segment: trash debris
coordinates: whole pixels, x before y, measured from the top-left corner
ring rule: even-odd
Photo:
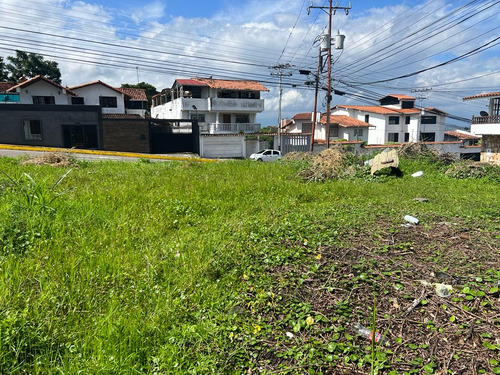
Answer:
[[[411,175],[411,176],[415,178],[417,178],[423,176],[423,171],[419,171],[414,173]]]
[[[438,283],[435,287],[436,294],[440,297],[446,298],[450,296],[451,294],[452,289],[453,289],[451,285]]]
[[[388,167],[392,167],[398,170],[399,163],[399,159],[398,154],[396,149],[391,149],[387,148],[379,154],[374,157],[371,167],[371,175],[380,170]]]
[[[294,338],[294,334],[288,331],[285,333],[286,336],[291,339]]]
[[[410,223],[415,224],[419,224],[420,220],[410,215],[406,215],[403,219]]]
[[[428,202],[429,200],[429,199],[421,197],[417,197],[412,199],[413,201],[422,202]]]
[[[373,334],[374,340],[377,343],[383,344],[385,342],[385,338],[380,332],[376,331],[374,332],[368,328],[358,323],[355,323],[353,327],[354,327],[354,331],[359,335],[371,341],[372,339],[372,332]]]
[[[420,297],[415,299],[414,300],[411,306],[406,310],[406,314],[408,314],[416,308],[420,303],[422,298]]]

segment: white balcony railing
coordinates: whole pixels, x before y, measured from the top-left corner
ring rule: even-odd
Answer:
[[[201,128],[202,132],[207,131],[211,134],[220,134],[243,133],[258,133],[261,128],[261,124],[251,123],[212,123],[208,124],[204,124]]]
[[[491,116],[473,116],[472,120],[472,124],[500,124],[500,115],[495,115]]]
[[[264,109],[264,99],[244,99],[222,98],[210,98],[211,103],[210,107],[212,111],[229,111],[252,112],[262,112]]]

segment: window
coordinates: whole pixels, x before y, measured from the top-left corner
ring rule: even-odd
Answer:
[[[409,142],[409,133],[404,133],[404,142]]]
[[[435,142],[435,133],[420,133],[420,141],[427,142]]]
[[[191,114],[191,120],[198,120],[198,122],[203,123],[207,122],[206,121],[205,114]]]
[[[312,131],[312,123],[303,123],[302,126],[302,133],[311,133]]]
[[[42,137],[41,124],[40,120],[23,120],[25,140],[42,140]]]
[[[55,98],[52,96],[33,96],[33,104],[40,105],[54,105],[55,103]]]
[[[437,122],[437,117],[435,116],[421,116],[421,124],[436,124]]]
[[[369,123],[369,118],[370,116],[369,115],[365,115],[364,120],[364,122]]]
[[[392,125],[398,125],[399,123],[399,116],[389,116],[389,124]]]
[[[117,98],[115,97],[111,97],[101,96],[99,99],[99,103],[101,107],[106,108],[117,108]]]
[[[337,124],[330,124],[329,131],[329,137],[338,137],[339,132],[339,128]]]
[[[388,133],[388,142],[398,142],[399,140],[399,133]]]
[[[494,98],[493,101],[493,113],[490,114],[492,115],[500,115],[500,98]]]
[[[248,114],[236,114],[235,117],[235,122],[238,123],[250,123],[250,118]]]
[[[71,97],[71,104],[74,105],[84,105],[84,97]]]
[[[402,101],[401,104],[401,108],[404,109],[410,109],[414,108],[414,101]]]
[[[408,125],[410,124],[411,118],[410,116],[405,116],[405,124]]]
[[[354,131],[354,137],[362,137],[363,135],[363,129],[361,128],[355,128]]]

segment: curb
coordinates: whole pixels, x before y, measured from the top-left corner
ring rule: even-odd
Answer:
[[[96,150],[73,149],[52,147],[30,146],[21,146],[4,144],[0,144],[0,149],[30,151],[52,152],[97,155],[117,156],[126,157],[131,157],[147,159],[172,160],[179,161],[209,162],[214,162],[219,161],[214,159],[208,159],[196,157],[186,157],[166,156],[151,154],[146,154],[127,152],[121,152]]]

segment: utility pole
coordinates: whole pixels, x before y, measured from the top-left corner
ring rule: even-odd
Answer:
[[[341,9],[345,11],[347,16],[351,7],[351,2],[348,7],[344,7],[338,6],[338,2],[334,7],[332,4],[332,0],[329,0],[329,6],[316,6],[310,5],[307,9],[308,15],[311,9],[320,9],[326,12],[326,9],[328,9],[327,13],[329,18],[328,29],[328,34],[326,35],[327,41],[326,47],[327,49],[327,86],[326,109],[326,145],[327,149],[329,148],[330,134],[330,108],[332,95],[331,94],[331,74],[332,62],[331,43],[332,17],[336,12],[336,11]],[[340,46],[336,45],[336,49],[342,49],[344,45]],[[343,44],[343,38],[342,41]]]
[[[282,76],[292,76],[292,72],[286,72],[286,69],[290,69],[292,66],[288,63],[285,64],[278,64],[271,67],[272,71],[270,75],[279,77],[279,98],[278,121],[278,150],[281,150],[281,112],[282,92]]]
[[[427,100],[428,98],[427,96],[421,95],[415,98],[415,99],[420,101],[420,113],[418,117],[416,141],[417,142],[421,141],[422,125],[422,115],[424,115],[425,111],[424,107],[423,106],[423,100]],[[422,93],[428,92],[432,90],[432,88],[424,88],[422,89],[412,89],[411,92]]]

